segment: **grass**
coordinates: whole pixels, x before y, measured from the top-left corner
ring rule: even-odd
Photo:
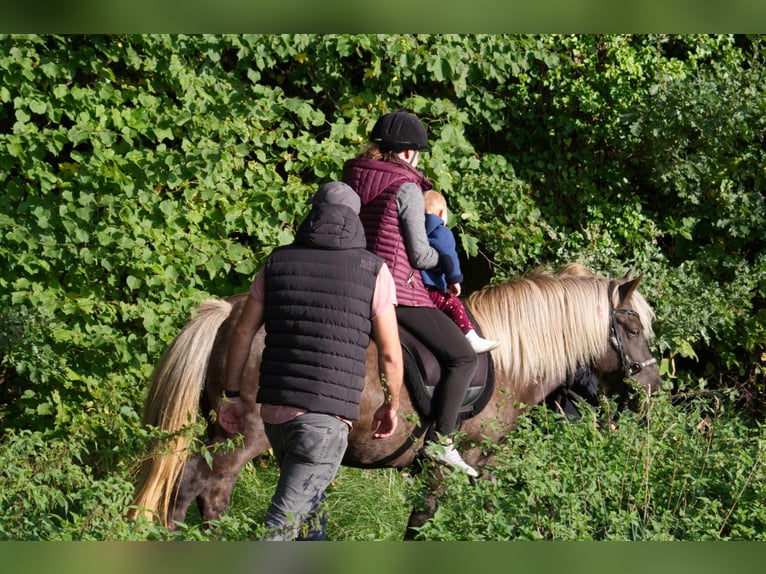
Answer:
[[[496,446],[494,480],[471,482],[459,472],[449,477],[447,491],[436,517],[420,530],[419,539],[442,541],[475,540],[607,540],[618,541],[711,540],[763,540],[766,536],[766,469],[764,462],[766,435],[762,426],[738,413],[731,402],[698,400],[674,407],[666,397],[653,400],[639,413],[622,413],[613,429],[599,412],[587,408],[581,421],[571,424],[543,409],[532,410],[506,444]],[[401,540],[412,505],[422,487],[421,478],[390,469],[362,470],[342,467],[327,493],[328,539],[340,541]],[[278,475],[273,460],[267,457],[245,467],[236,486],[228,519],[251,524],[246,538],[256,538]]]
[[[419,539],[432,541],[523,540],[590,541],[682,541],[719,540],[756,541],[766,540],[766,427],[739,411],[735,402],[724,396],[702,396],[674,406],[667,397],[657,397],[639,413],[622,413],[612,430],[601,413],[587,408],[581,421],[571,424],[543,409],[532,409],[506,443],[495,445],[494,480],[470,482],[461,472],[450,475],[438,514],[419,531]],[[8,433],[0,451],[0,506],[6,510],[0,540],[257,540],[263,532],[262,523],[278,476],[273,458],[266,456],[245,466],[235,487],[229,511],[209,529],[204,528],[193,504],[184,526],[173,534],[156,525],[134,525],[123,518],[133,487],[127,470],[96,476],[79,462],[89,445],[75,435],[54,439],[33,432]],[[327,492],[328,538],[335,541],[397,541],[402,539],[410,510],[423,489],[422,476],[388,469],[363,470],[342,467]],[[603,412],[613,408],[604,403]]]
[[[622,414],[612,430],[590,409],[579,423],[571,424],[540,409],[525,417],[509,444],[497,448],[496,481],[473,484],[453,477],[440,512],[419,534],[426,540],[601,540],[624,541],[709,540],[763,540],[766,536],[766,492],[764,454],[766,435],[762,426],[733,412],[731,404],[699,402],[674,407],[665,399],[656,399],[641,413]]]
[[[336,478],[327,490],[325,503],[328,516],[328,540],[341,541],[402,540],[410,510],[407,500],[409,486],[412,481],[408,475],[392,469],[361,469],[341,467]],[[242,518],[246,517],[261,523],[268,507],[278,476],[275,460],[266,455],[244,468],[234,490],[229,514]],[[255,539],[261,533],[257,527],[249,533]],[[190,513],[190,523],[197,521],[196,510]]]

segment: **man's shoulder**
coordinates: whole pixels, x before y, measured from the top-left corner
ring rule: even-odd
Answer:
[[[367,269],[376,273],[379,273],[382,266],[385,266],[385,260],[381,257],[371,251],[364,249],[359,249],[363,260],[363,264]]]

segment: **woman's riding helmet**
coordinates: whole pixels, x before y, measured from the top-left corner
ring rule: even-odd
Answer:
[[[371,141],[378,145],[381,149],[398,152],[410,149],[419,150],[423,149],[430,150],[431,148],[428,142],[426,129],[419,119],[414,115],[404,110],[399,110],[384,115],[378,119],[371,133]]]

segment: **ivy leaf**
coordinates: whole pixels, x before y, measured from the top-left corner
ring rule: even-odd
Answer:
[[[89,139],[89,133],[76,126],[71,128],[70,128],[67,134],[68,139],[72,144],[77,145]]]
[[[458,147],[462,145],[464,141],[463,135],[459,129],[452,125],[446,125],[441,131],[440,136],[440,140],[445,143],[448,148],[453,147]]]
[[[475,257],[479,252],[479,240],[475,237],[467,233],[461,233],[460,237],[462,246],[466,254],[470,257]]]
[[[31,117],[25,110],[21,108],[17,108],[15,111],[15,116],[18,123],[23,124],[28,123]]]
[[[152,129],[159,143],[166,139],[171,141],[175,138],[173,132],[171,128],[156,127]]]
[[[6,144],[6,148],[9,154],[13,157],[17,158],[21,156],[23,152],[23,147],[17,140],[13,140]]]
[[[32,112],[36,114],[40,114],[41,115],[45,113],[47,109],[47,105],[44,101],[38,100],[33,100],[29,102],[29,107]]]

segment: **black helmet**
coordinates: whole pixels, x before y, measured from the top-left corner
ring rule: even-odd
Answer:
[[[418,150],[423,149],[430,150],[425,127],[416,116],[404,110],[399,110],[384,115],[378,119],[371,133],[371,141],[377,144],[383,149],[397,152],[410,149]]]

